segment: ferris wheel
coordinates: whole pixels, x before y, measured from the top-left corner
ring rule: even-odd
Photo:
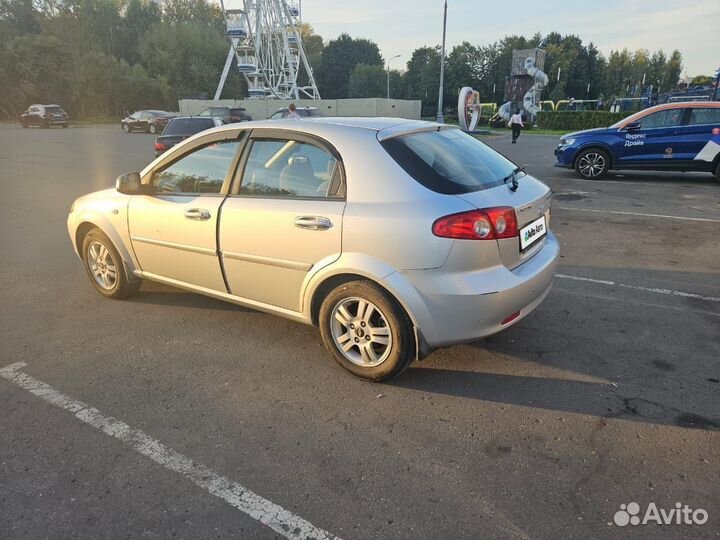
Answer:
[[[234,59],[240,73],[244,76],[248,84],[248,97],[256,99],[319,99],[320,97],[311,67],[305,54],[299,29],[300,9],[298,5],[292,4],[285,0],[237,0],[238,9],[226,9],[225,0],[220,0],[226,27],[226,33],[230,42],[230,48],[215,96],[216,101],[220,98],[229,70]],[[304,67],[305,84],[301,86],[298,82],[298,75]]]

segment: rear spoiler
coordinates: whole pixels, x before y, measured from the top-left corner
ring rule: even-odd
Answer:
[[[412,121],[402,123],[383,129],[378,132],[377,137],[380,142],[397,137],[416,133],[446,130],[451,129],[459,129],[459,126],[442,124],[430,122]]]

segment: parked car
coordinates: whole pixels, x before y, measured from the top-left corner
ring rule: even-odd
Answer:
[[[125,133],[129,133],[133,131],[140,131],[153,134],[161,133],[167,124],[175,115],[169,112],[158,110],[143,110],[135,112],[122,120],[121,125],[122,129]]]
[[[720,102],[686,102],[665,104],[649,108],[632,115],[609,127],[575,132],[562,136],[555,152],[558,167],[574,169],[581,178],[596,179],[603,177],[609,170],[640,170],[697,171],[713,173],[720,181]]]
[[[311,122],[269,121],[227,125],[193,136],[155,160],[141,172],[121,175],[114,188],[77,198],[68,217],[68,233],[95,289],[106,298],[124,298],[138,291],[142,279],[153,280],[320,327],[321,336],[330,354],[341,366],[364,379],[381,380],[401,373],[410,363],[437,348],[472,341],[508,328],[533,311],[549,293],[558,259],[559,245],[549,229],[551,193],[548,187],[481,142],[452,126],[409,120],[373,118],[326,118]]]
[[[27,110],[20,115],[20,123],[23,128],[33,126],[37,126],[47,128],[58,125],[67,128],[69,121],[69,116],[59,105],[53,104],[46,105],[38,104],[34,104],[29,106]]]
[[[302,117],[324,117],[323,113],[318,109],[314,107],[297,107],[296,112]],[[282,119],[288,117],[289,111],[287,107],[282,107],[270,116],[270,120]]]
[[[177,117],[170,120],[161,135],[155,139],[154,146],[156,157],[183,140],[204,130],[223,125],[223,121],[219,118],[199,117]]]
[[[249,121],[253,121],[251,116],[243,107],[209,107],[196,116],[205,117],[212,117],[221,118],[225,124]]]

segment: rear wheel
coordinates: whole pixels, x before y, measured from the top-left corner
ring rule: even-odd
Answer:
[[[714,173],[717,180],[720,182],[720,159],[716,164]]]
[[[402,308],[380,288],[370,281],[353,281],[341,285],[332,290],[324,300],[321,307],[319,317],[321,334],[326,347],[335,360],[344,368],[359,377],[370,380],[379,381],[398,375],[408,367],[415,357],[415,346],[412,329],[412,324]]]
[[[98,229],[93,229],[83,238],[82,252],[84,265],[91,282],[99,293],[106,297],[116,299],[126,298],[136,293],[140,287],[141,281],[130,281],[127,277],[122,259],[117,250],[107,236]]]
[[[63,128],[68,128],[68,123],[65,123],[63,124],[62,125]]]
[[[588,149],[581,152],[578,156],[575,163],[575,169],[578,175],[585,179],[598,179],[604,177],[609,168],[609,155],[605,151],[597,149]]]

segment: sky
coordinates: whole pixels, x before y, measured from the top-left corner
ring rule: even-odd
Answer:
[[[720,65],[720,0],[583,0],[546,2],[522,0],[509,1],[491,0],[448,0],[447,45],[449,49],[463,41],[468,41],[475,45],[486,45],[511,34],[531,36],[538,32],[544,35],[552,31],[578,35],[585,42],[592,41],[607,56],[611,50],[644,48],[653,51],[661,48],[669,55],[675,47],[683,53],[684,67],[683,76],[712,75]],[[303,21],[308,23],[327,41],[345,32],[354,37],[365,37],[377,43],[384,58],[403,55],[391,63],[392,68],[404,68],[414,49],[426,45],[435,45],[441,43],[443,0],[302,0]]]

